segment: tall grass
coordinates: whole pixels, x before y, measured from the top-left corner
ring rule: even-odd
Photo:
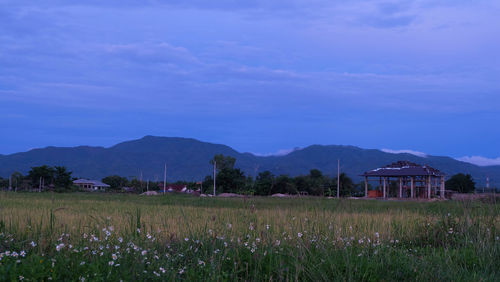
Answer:
[[[285,199],[260,198],[238,199],[198,198],[179,195],[148,197],[132,195],[80,194],[38,194],[0,193],[0,280],[32,279],[37,280],[121,280],[181,279],[196,280],[394,280],[498,280],[500,265],[500,212],[498,205],[478,202],[442,202],[426,203],[359,200],[336,200],[317,198]]]

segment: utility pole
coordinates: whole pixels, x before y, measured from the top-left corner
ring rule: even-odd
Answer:
[[[164,175],[164,179],[163,192],[165,195],[166,189],[166,185],[167,169],[167,165],[165,162]]]
[[[12,190],[12,173],[9,177],[9,188],[7,189]]]
[[[213,196],[216,196],[216,162],[214,159],[214,170],[213,174],[214,174],[213,190]]]
[[[42,177],[40,177],[39,190],[39,192],[41,192],[42,186]]]
[[[149,191],[149,178],[147,181],[147,191]]]
[[[140,171],[140,182],[141,194],[143,191],[143,173],[141,169]]]
[[[490,181],[489,176],[487,176],[486,189],[487,190],[489,191],[490,187]],[[484,189],[483,192],[484,194]]]
[[[340,168],[340,159],[338,159],[338,166],[337,181],[337,199],[339,199],[340,195]]]

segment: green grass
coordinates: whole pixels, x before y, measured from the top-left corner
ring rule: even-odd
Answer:
[[[457,281],[494,281],[500,278],[499,204],[475,202],[405,202],[362,200],[336,200],[320,198],[283,199],[265,198],[232,199],[198,198],[180,195],[152,196],[96,194],[0,193],[0,280],[84,280],[91,281],[172,280],[221,281],[248,280],[365,281],[438,280]]]

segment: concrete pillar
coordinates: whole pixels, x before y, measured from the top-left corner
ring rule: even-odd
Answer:
[[[382,187],[382,177],[379,177],[379,186],[377,187],[380,187],[376,190],[379,191]],[[377,196],[378,198],[378,194],[377,192]]]
[[[402,198],[402,190],[403,184],[402,177],[399,177],[399,198]]]
[[[415,185],[414,176],[411,176],[411,198],[414,198],[415,196]]]
[[[427,194],[429,200],[431,197],[431,188],[432,184],[431,177],[429,174],[428,178],[427,189]]]
[[[369,177],[365,176],[365,198],[369,197],[368,196],[368,178]]]
[[[387,178],[385,177],[384,177],[383,182],[383,198],[385,199],[387,197],[386,194]]]
[[[441,176],[440,183],[440,195],[442,199],[445,199],[445,180],[444,176]]]

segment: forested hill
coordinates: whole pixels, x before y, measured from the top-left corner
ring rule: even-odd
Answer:
[[[124,142],[108,148],[83,146],[69,148],[65,147],[50,147],[19,153],[7,155],[0,155],[0,176],[5,177],[15,171],[27,173],[30,167],[44,165],[63,165],[73,172],[74,176],[96,179],[115,174],[131,178],[139,177],[142,170],[143,180],[163,180],[164,163],[168,164],[167,177],[169,181],[180,180],[201,180],[207,175],[212,174],[212,168],[209,162],[215,154],[223,154],[237,158],[236,167],[240,168],[248,175],[255,175],[262,171],[269,170],[275,175],[286,174],[293,176],[304,174],[315,168],[328,175],[336,175],[337,167],[337,159],[341,159],[341,170],[356,180],[361,180],[359,175],[366,171],[400,160],[408,160],[416,163],[430,165],[450,175],[460,172],[471,174],[480,186],[484,185],[486,177],[490,176],[492,186],[500,186],[500,166],[481,167],[446,157],[431,156],[421,157],[409,154],[393,154],[373,149],[364,149],[352,146],[322,145],[314,145],[294,151],[284,156],[274,156],[262,157],[247,153],[240,153],[228,146],[209,143],[187,138],[147,136],[141,139]]]

